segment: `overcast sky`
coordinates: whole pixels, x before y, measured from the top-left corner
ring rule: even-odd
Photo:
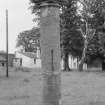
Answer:
[[[31,10],[27,9],[29,8],[29,0],[0,0],[0,50],[2,50],[6,51],[6,28],[4,27],[6,27],[5,23],[6,25],[5,17],[6,19],[5,14],[6,7],[8,9],[9,21],[9,52],[12,52],[12,54],[15,50],[16,42],[16,38],[19,33],[25,30],[30,29],[36,24],[32,22],[33,17],[31,13]]]

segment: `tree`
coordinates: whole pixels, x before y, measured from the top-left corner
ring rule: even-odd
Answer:
[[[69,64],[68,65],[69,61],[68,63],[69,59],[69,56],[70,54],[74,56],[80,56],[81,52],[82,42],[82,37],[80,36],[80,32],[76,29],[78,28],[77,26],[77,22],[78,16],[76,15],[77,7],[77,1],[75,0],[69,0],[67,3],[67,4],[62,7],[61,20],[61,45],[62,53],[64,60],[64,71],[70,71]]]
[[[105,63],[105,7],[104,9],[105,4],[105,0],[95,0],[94,4],[91,9],[91,12],[93,15],[92,27],[94,27],[96,31],[96,33],[94,37],[90,42],[89,44],[87,56],[90,56],[88,57],[92,60],[98,57],[102,59],[102,69],[105,70],[105,65],[104,67]]]
[[[82,6],[82,8],[79,12],[81,13],[79,14],[81,18],[80,17],[79,23],[80,31],[82,36],[84,40],[84,45],[82,55],[79,66],[79,70],[82,71],[83,69],[83,65],[87,58],[86,55],[87,57],[87,53],[89,54],[88,50],[91,45],[89,46],[91,39],[92,41],[95,34],[97,35],[100,33],[96,33],[100,31],[98,30],[101,24],[102,26],[104,19],[104,12],[105,14],[104,9],[105,1],[103,0],[79,0],[79,2]],[[95,47],[96,47],[95,45],[93,46],[93,43],[92,46],[94,49],[97,50],[93,47]],[[91,50],[92,53],[95,51]],[[101,43],[100,46],[101,48]],[[98,52],[97,54],[99,55]]]
[[[102,65],[102,70],[105,71],[105,33],[103,32],[103,28],[100,29],[102,30],[98,29],[95,35],[91,41],[90,42],[88,46],[87,54],[88,58],[88,62],[92,63],[92,61],[94,61],[97,57],[101,59],[102,63],[101,61]]]
[[[78,4],[77,7],[79,7],[74,9],[73,5],[72,4],[72,9],[69,8],[71,8],[70,4],[69,3],[66,5],[69,5],[68,7],[64,7],[63,12],[63,19],[62,17],[63,22],[61,24],[62,26],[61,31],[62,35],[61,37],[63,49],[64,53],[69,52],[66,54],[70,54],[69,53],[74,56],[79,56],[80,60],[79,69],[81,72],[83,69],[83,67],[84,61],[85,63],[88,58],[87,59],[87,54],[89,54],[88,50],[90,46],[89,46],[91,39],[92,41],[95,34],[96,36],[97,28],[99,25],[99,23],[103,23],[102,13],[99,13],[103,10],[102,7],[104,7],[104,0],[78,0],[78,2],[77,2],[74,0],[72,1],[75,2],[75,7],[77,3]],[[96,48],[95,43],[94,41],[94,48],[96,51],[95,46]],[[78,40],[77,42],[77,39],[81,39],[82,40]],[[66,62],[68,61],[66,57]],[[75,41],[76,42],[78,43],[76,45]],[[66,64],[67,68],[69,67]],[[94,52],[93,50],[92,54]],[[77,12],[77,16],[76,14]],[[81,35],[80,33],[81,31]],[[77,33],[77,37],[76,35]]]
[[[16,47],[18,47],[22,46],[22,47],[25,52],[36,52],[38,46],[39,47],[40,47],[39,36],[40,38],[39,28],[32,28],[31,30],[27,30],[20,33],[19,34],[17,38],[17,42]]]
[[[80,30],[83,40],[84,44],[83,42],[83,49],[81,59],[79,65],[79,71],[82,71],[83,69],[83,65],[86,60],[86,55],[88,47],[88,44],[91,39],[92,41],[92,39],[95,34],[96,30],[92,27],[93,15],[91,11],[93,4],[94,6],[94,1],[92,0],[91,1],[83,0],[81,2],[81,0],[78,2],[82,5],[82,9],[80,11],[80,19],[78,23],[80,28],[79,30]]]

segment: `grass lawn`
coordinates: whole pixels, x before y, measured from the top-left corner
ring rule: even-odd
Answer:
[[[5,76],[5,69],[1,68],[0,69],[0,105],[42,105],[41,103],[42,91],[42,79],[41,70],[36,69],[23,71],[15,71],[15,70],[10,68],[9,71],[9,76],[8,80]],[[105,73],[99,72],[78,72],[74,71],[76,72],[62,72],[61,78],[62,80],[62,105],[105,105]]]
[[[64,72],[66,73],[62,73],[62,105],[105,105],[105,73],[99,72],[68,72],[70,73]]]

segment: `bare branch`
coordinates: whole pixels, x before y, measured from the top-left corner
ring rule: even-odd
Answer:
[[[86,27],[86,35],[88,35],[88,30],[89,32],[88,28],[88,24],[86,20],[85,19]]]
[[[93,28],[93,33],[92,33],[90,38],[89,39],[90,42],[91,40],[94,36],[96,32],[95,28],[94,30]]]
[[[79,29],[81,33],[83,38],[86,39],[86,36],[82,29],[81,28]]]
[[[93,32],[94,30],[93,35],[94,37],[96,30],[94,28]]]

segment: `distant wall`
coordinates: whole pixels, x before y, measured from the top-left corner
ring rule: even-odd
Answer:
[[[35,67],[40,68],[41,66],[41,59],[38,59],[34,60],[34,58],[31,58],[26,56],[22,54],[17,52],[15,56],[17,58],[18,58],[17,62],[14,62],[14,66],[20,66],[20,60],[18,59],[22,59],[22,67],[35,68]]]
[[[92,62],[87,64],[87,66],[89,70],[102,70],[102,60],[98,58]]]
[[[79,62],[77,58],[72,56],[73,55],[69,55],[69,63],[68,61],[70,69],[72,69],[77,70],[79,65]],[[61,62],[61,70],[65,69],[64,68],[64,62],[62,57]],[[86,62],[83,66],[83,69],[86,70],[87,70],[87,66]]]
[[[0,66],[6,66],[6,54],[0,54]],[[13,64],[14,54],[9,54],[8,57],[8,66],[11,66],[12,68]]]

